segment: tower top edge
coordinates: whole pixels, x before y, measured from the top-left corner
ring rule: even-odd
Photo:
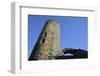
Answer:
[[[50,19],[46,21],[46,24],[53,23],[57,23],[58,24],[57,20],[53,19]]]

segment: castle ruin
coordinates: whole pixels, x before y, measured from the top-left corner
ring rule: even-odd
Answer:
[[[39,37],[35,45],[29,58],[29,60],[46,60],[55,59],[56,56],[61,56],[65,54],[61,51],[60,50],[60,27],[58,22],[52,19],[50,20],[49,20],[45,23],[44,27],[41,32]]]

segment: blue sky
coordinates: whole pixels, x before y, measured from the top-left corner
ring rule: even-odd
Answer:
[[[53,16],[37,15],[28,15],[28,56],[29,56],[36,42],[43,27],[46,21],[50,19],[55,19],[60,25],[60,45],[61,49],[66,48],[75,48],[88,49],[88,40],[87,42],[88,38],[88,17],[71,16]]]

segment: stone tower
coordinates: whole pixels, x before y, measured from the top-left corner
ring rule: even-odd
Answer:
[[[59,23],[52,19],[50,20],[49,20],[45,23],[44,27],[41,32],[39,37],[35,45],[29,58],[29,60],[44,60],[55,59],[56,55],[57,56],[63,55],[63,53],[64,52],[60,51],[60,28]]]

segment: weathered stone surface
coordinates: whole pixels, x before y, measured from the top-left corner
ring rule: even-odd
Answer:
[[[30,54],[29,60],[42,60],[55,59],[55,56],[61,56],[65,54],[61,51],[60,50],[60,28],[59,23],[52,19],[50,20],[49,20],[45,23],[44,28],[43,28],[41,33],[39,37],[33,50],[32,51],[31,56]]]
[[[88,58],[88,51],[86,50],[81,49],[79,48],[80,49],[70,48],[64,48],[65,49],[62,49],[63,54],[64,52],[64,56],[58,56],[54,58],[59,59],[76,59],[79,58],[77,59],[82,58]],[[65,55],[68,54],[73,54],[69,56],[67,56]]]

